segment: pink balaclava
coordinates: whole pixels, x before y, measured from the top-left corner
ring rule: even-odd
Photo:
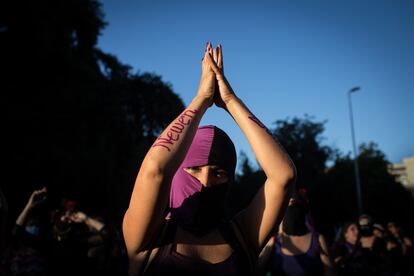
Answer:
[[[199,127],[185,158],[173,178],[170,195],[170,218],[183,228],[201,237],[220,224],[224,217],[224,213],[225,201],[231,184],[234,180],[235,169],[236,165],[236,153],[234,145],[226,133],[222,130],[214,126],[207,126]],[[227,171],[229,182],[211,187],[204,187],[199,181],[184,170],[185,168],[198,166],[213,165],[219,166]]]

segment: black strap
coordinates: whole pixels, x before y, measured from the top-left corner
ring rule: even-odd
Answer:
[[[256,260],[253,255],[246,242],[239,227],[235,221],[231,221],[221,225],[219,229],[222,234],[224,238],[230,245],[234,249],[235,253],[245,265],[248,272],[247,274],[252,275],[254,271]]]

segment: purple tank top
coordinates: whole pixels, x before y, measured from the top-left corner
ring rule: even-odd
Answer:
[[[172,243],[164,246],[159,250],[146,271],[145,275],[195,275],[199,276],[216,275],[244,275],[245,273],[240,269],[242,266],[235,253],[225,260],[216,264],[212,264],[204,260],[190,257],[180,254],[175,251],[175,247]]]
[[[318,276],[323,275],[323,267],[322,263],[320,259],[320,251],[318,239],[318,235],[316,232],[312,232],[311,243],[309,249],[305,253],[291,256],[286,255],[282,252],[282,248],[280,238],[277,238],[274,250],[275,250],[273,255],[271,269],[272,275],[301,276]]]

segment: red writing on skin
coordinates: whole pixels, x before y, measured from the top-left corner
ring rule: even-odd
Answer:
[[[175,142],[179,140],[180,136],[180,135],[184,130],[186,126],[190,124],[191,120],[196,113],[196,110],[191,110],[189,109],[184,111],[167,131],[165,134],[166,137],[158,137],[156,141],[153,145],[152,147],[160,146],[165,148],[169,151],[171,151],[169,145],[172,146]]]
[[[265,125],[261,122],[260,121],[260,120],[253,115],[250,115],[252,116],[247,117],[255,123],[260,127],[266,130],[267,133],[271,134],[270,132]]]

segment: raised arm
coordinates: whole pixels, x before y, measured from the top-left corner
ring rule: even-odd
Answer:
[[[319,240],[320,252],[320,258],[322,262],[323,266],[324,276],[334,276],[337,274],[336,273],[333,266],[327,243],[325,237],[321,235],[319,235],[318,240]]]
[[[216,93],[215,103],[219,106],[224,108],[234,119],[245,135],[257,159],[267,178],[263,187],[257,192],[252,201],[246,209],[237,215],[235,219],[253,250],[258,254],[267,241],[273,229],[277,229],[277,221],[280,216],[283,206],[287,204],[288,192],[290,187],[289,183],[294,181],[296,173],[294,165],[288,155],[268,130],[234,93],[223,73],[222,66],[222,52],[221,45],[214,50],[214,60],[218,62],[212,61],[211,66],[215,73],[218,84],[219,94]]]
[[[164,217],[164,212],[168,203],[172,177],[183,160],[188,149],[192,141],[200,121],[207,108],[212,105],[215,85],[215,77],[208,64],[207,60],[211,60],[212,49],[211,44],[207,44],[206,51],[202,64],[202,75],[197,95],[182,113],[174,120],[170,124],[160,135],[149,150],[142,163],[136,179],[129,206],[124,216],[123,225],[123,232],[130,260],[137,256],[140,252],[146,250],[151,243],[157,236],[165,222]]]
[[[22,211],[16,220],[15,224],[19,226],[23,226],[25,223],[28,215],[31,210],[37,205],[43,202],[46,198],[46,194],[47,190],[46,187],[41,188],[43,189],[33,191],[27,203]]]

